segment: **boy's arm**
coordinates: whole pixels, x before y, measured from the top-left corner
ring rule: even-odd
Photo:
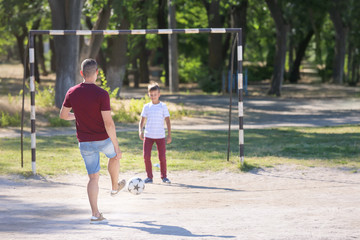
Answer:
[[[62,107],[60,111],[59,117],[62,119],[67,120],[75,120],[75,116],[74,113],[69,112],[71,111],[71,108],[70,108],[63,106]]]
[[[144,140],[144,134],[143,129],[145,121],[145,117],[141,117],[141,119],[139,123],[139,138],[142,140]]]
[[[122,153],[119,147],[119,146],[116,134],[116,130],[114,122],[111,115],[111,111],[101,111],[101,113],[104,123],[106,131],[114,146],[116,154],[117,154],[116,159],[121,159],[122,157]]]
[[[172,140],[171,135],[171,126],[170,117],[166,117],[165,120],[167,127],[168,134],[167,137],[166,142],[167,140],[167,144],[170,144]]]

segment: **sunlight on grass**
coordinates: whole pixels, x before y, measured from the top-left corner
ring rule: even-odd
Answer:
[[[311,128],[282,128],[246,130],[245,137],[245,161],[246,165],[240,166],[237,131],[233,131],[231,139],[231,146],[230,161],[226,162],[227,150],[227,131],[172,131],[173,142],[167,146],[168,171],[184,170],[189,171],[193,170],[200,171],[249,171],[254,168],[273,167],[279,164],[295,164],[308,167],[339,167],[353,169],[355,173],[360,167],[360,126],[339,126],[337,127]],[[55,175],[71,173],[87,174],[78,147],[76,136],[57,136],[55,137],[38,137],[37,144],[37,172],[42,175]],[[4,138],[0,140],[0,174],[21,174],[26,175],[31,171],[30,138],[25,138],[24,168],[20,168],[20,139]],[[142,154],[142,142],[138,137],[138,132],[123,132],[119,138],[119,143],[123,153],[123,158],[121,162],[121,171],[145,172]],[[107,158],[101,153],[101,174],[107,174]],[[157,151],[154,144],[152,155],[153,164],[158,163]],[[153,171],[159,171],[157,167],[153,167]]]

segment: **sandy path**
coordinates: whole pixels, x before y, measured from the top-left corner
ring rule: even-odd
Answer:
[[[45,179],[21,179],[17,177],[0,177],[1,192],[0,199],[0,239],[107,239],[316,239],[360,239],[360,174],[325,168],[298,168],[286,166],[280,166],[274,169],[267,169],[252,173],[204,172],[170,172],[172,185],[160,184],[160,179],[155,179],[155,184],[147,185],[144,194],[136,196],[124,191],[114,198],[109,196],[109,176],[102,176],[99,203],[101,210],[110,222],[106,225],[89,225],[90,214],[86,191],[87,176],[71,175]],[[128,179],[135,174],[127,173],[122,176]]]

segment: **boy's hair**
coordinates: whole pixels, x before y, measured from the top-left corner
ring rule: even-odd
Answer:
[[[156,90],[160,91],[160,88],[157,82],[152,81],[148,86],[148,92],[155,91]]]
[[[81,70],[85,78],[91,76],[96,73],[97,69],[97,62],[93,59],[86,59],[82,62],[81,66]]]

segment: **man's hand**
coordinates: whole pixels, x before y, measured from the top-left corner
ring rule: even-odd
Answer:
[[[61,110],[60,111],[59,117],[62,119],[67,120],[75,120],[75,116],[74,113],[72,113],[70,112],[72,108],[67,108],[69,107],[62,106]]]
[[[117,154],[115,158],[117,160],[123,159],[122,158],[122,153],[120,149],[116,151],[116,155]]]

